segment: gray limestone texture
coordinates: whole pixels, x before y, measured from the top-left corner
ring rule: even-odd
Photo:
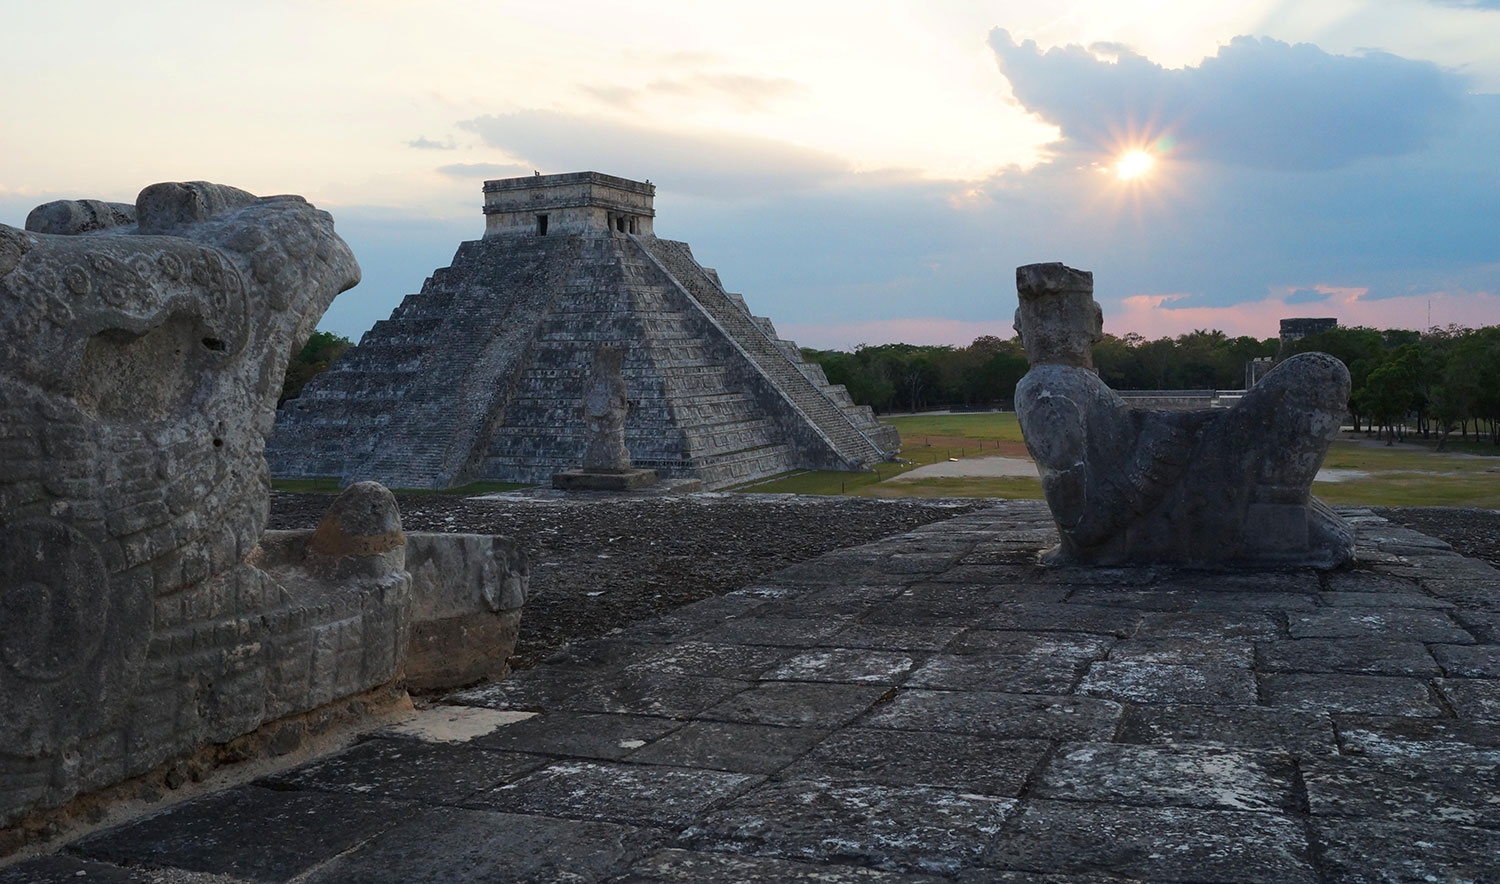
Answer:
[[[996,501],[990,506],[827,557],[823,566],[792,568],[607,639],[584,642],[496,684],[456,693],[412,722],[468,722],[459,729],[401,725],[327,757],[87,835],[55,854],[0,867],[2,884],[63,880],[191,881],[693,882],[886,882],[890,884],[1183,884],[1187,882],[1500,882],[1500,732],[1494,700],[1500,676],[1482,662],[1498,645],[1484,628],[1451,632],[1473,615],[1500,612],[1500,572],[1358,510],[1347,510],[1365,566],[1328,575],[1276,567],[1215,574],[1156,565],[1064,570],[1039,566],[1035,554],[1057,540],[1041,501]],[[1475,648],[1443,676],[1378,677],[1330,669],[1287,626],[1315,612],[1320,631],[1364,657],[1370,616],[1418,612],[1411,625],[1442,639],[1428,648]],[[1096,697],[1095,663],[1145,666],[1168,660],[1156,676],[1181,683],[1189,662],[1220,673],[1241,670],[1265,691],[1202,693],[1179,703],[1168,690]],[[886,612],[887,638],[875,645],[849,627],[785,638],[789,608]],[[1050,616],[996,630],[976,624],[975,607],[1059,588]],[[1031,554],[982,591],[961,575],[1010,544]],[[960,658],[993,672],[988,684],[966,676],[932,688],[929,663]],[[1448,607],[1413,608],[1413,597],[1439,605],[1458,570],[1489,587]],[[945,550],[953,562],[937,575],[910,573],[900,555]],[[1073,666],[1068,682],[1034,681],[1012,658],[1054,671]],[[908,616],[913,597],[933,607],[929,619]],[[1375,554],[1396,544],[1411,551],[1382,563]],[[1106,625],[1101,609],[1116,611],[1125,636]]]
[[[623,440],[632,464],[666,479],[697,479],[712,490],[796,469],[862,469],[894,455],[900,438],[801,357],[794,343],[778,339],[771,321],[751,315],[741,297],[726,291],[715,272],[698,264],[687,244],[658,238],[652,231],[651,186],[592,173],[487,182],[489,230],[482,240],[462,243],[449,267],[441,268],[326,372],[281,409],[266,454],[277,477],[336,477],[344,481],[375,480],[396,488],[443,488],[481,480],[540,484],[585,462],[589,443],[584,406],[595,353],[601,345],[618,349],[631,407],[624,417]]]
[[[1352,560],[1353,540],[1348,524],[1310,495],[1310,486],[1345,413],[1350,381],[1344,364],[1324,353],[1305,353],[1282,362],[1230,409],[1167,412],[1132,408],[1100,380],[1092,368],[1091,347],[1101,337],[1102,313],[1093,298],[1092,274],[1055,263],[1027,265],[1017,269],[1019,308],[1015,319],[1032,368],[1017,386],[1016,407],[1026,443],[1041,472],[1045,496],[1062,539],[1044,558],[1053,564],[1112,565],[1131,562],[1337,567]]]
[[[359,282],[359,267],[328,216],[297,197],[259,198],[235,188],[193,181],[145,187],[134,206],[70,200],[36,207],[23,231],[0,225],[0,706],[0,825],[248,732],[267,722],[385,683],[398,674],[410,602],[394,500],[382,487],[351,489],[318,537],[271,537],[261,544],[270,491],[263,451],[288,355],[303,343],[335,295]]]
[[[0,711],[0,826],[257,730],[262,726],[392,682],[400,675],[413,617],[405,538],[393,496],[381,485],[361,482],[346,490],[314,531],[264,532],[270,492],[263,450],[288,357],[307,337],[334,296],[357,283],[360,270],[329,216],[295,196],[260,198],[236,188],[196,182],[152,185],[129,207],[90,201],[50,203],[31,213],[26,231],[0,225]],[[498,538],[423,539],[417,543],[428,618],[502,614],[513,629],[525,591],[524,555]]]
[[[631,468],[630,454],[625,444],[624,429],[629,410],[626,386],[621,372],[623,353],[618,347],[602,346],[595,350],[592,368],[587,382],[583,401],[587,446],[584,453],[583,466],[585,470],[627,470]]]
[[[130,209],[92,201],[51,203],[31,213],[28,231],[0,226],[0,571],[0,819],[148,770],[170,755],[258,724],[269,706],[263,698],[247,699],[243,681],[268,678],[274,656],[245,614],[280,591],[261,571],[245,566],[266,519],[267,476],[261,453],[288,354],[310,333],[332,297],[358,282],[358,266],[328,217],[297,197],[261,198],[234,188],[199,182],[148,186]]]

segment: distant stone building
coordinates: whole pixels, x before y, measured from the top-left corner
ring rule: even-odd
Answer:
[[[1337,328],[1338,323],[1336,318],[1287,318],[1280,320],[1280,342],[1278,352],[1278,360],[1285,357],[1288,345],[1307,336],[1318,334]]]
[[[484,186],[485,238],[461,244],[450,267],[441,268],[336,363],[281,409],[266,454],[274,476],[375,480],[396,488],[444,488],[479,480],[539,483],[579,463],[586,446],[582,400],[595,349],[602,344],[620,347],[631,407],[624,431],[632,462],[667,477],[697,478],[713,489],[797,469],[859,469],[892,456],[900,438],[800,356],[795,343],[779,339],[769,319],[751,315],[742,297],[725,291],[715,271],[698,265],[687,244],[654,236],[654,185],[591,172],[487,181]]]

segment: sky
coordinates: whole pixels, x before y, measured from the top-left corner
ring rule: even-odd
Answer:
[[[786,337],[820,349],[895,342],[965,345],[978,335],[1012,336],[1015,266],[1050,260],[1093,271],[1108,333],[1157,337],[1207,329],[1271,338],[1285,316],[1334,316],[1344,325],[1411,328],[1500,325],[1500,0],[1287,0],[1210,4],[1195,0],[883,0],[552,2],[497,0],[66,0],[0,0],[0,223],[21,227],[31,206],[61,197],[126,201],[157,180],[213,180],[265,195],[297,192],[331,213],[361,262],[365,281],[336,300],[319,327],[355,339],[483,229],[481,183],[488,178],[593,170],[656,183],[656,233],[682,240]]]

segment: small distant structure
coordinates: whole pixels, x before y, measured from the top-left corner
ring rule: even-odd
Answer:
[[[1292,343],[1308,336],[1324,333],[1338,327],[1337,318],[1285,318],[1280,320],[1280,341],[1277,358],[1277,362],[1285,357],[1288,346]]]
[[[631,468],[655,472],[665,483],[696,479],[710,491],[799,469],[862,470],[895,456],[900,436],[803,358],[794,342],[780,339],[770,319],[753,315],[740,295],[726,291],[715,270],[699,265],[687,244],[655,236],[654,185],[594,171],[492,180],[484,182],[485,237],[461,244],[450,266],[436,270],[427,282],[280,410],[265,455],[276,477],[337,477],[346,483],[370,478],[395,488],[446,488],[481,480],[540,484],[585,462],[590,441],[584,404],[596,353],[602,345],[618,349],[620,378],[630,391],[631,407],[619,417]]]
[[[1272,356],[1254,357],[1245,364],[1245,389],[1248,390],[1252,388],[1274,367],[1275,361]]]

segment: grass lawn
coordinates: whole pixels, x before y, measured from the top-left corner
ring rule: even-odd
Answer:
[[[752,492],[852,495],[887,498],[904,497],[962,497],[1040,499],[1040,480],[1020,477],[938,477],[890,483],[884,480],[924,465],[955,458],[962,459],[989,456],[1027,457],[1015,413],[977,413],[969,414],[903,416],[886,420],[900,431],[903,441],[901,456],[913,463],[905,465],[881,464],[876,474],[823,471],[791,473],[754,486],[735,489]],[[1369,475],[1338,482],[1315,482],[1314,493],[1329,504],[1377,506],[1462,506],[1500,510],[1500,451],[1486,442],[1457,445],[1450,439],[1450,452],[1434,453],[1435,441],[1416,448],[1388,448],[1351,439],[1335,441],[1324,463],[1324,468],[1359,471]]]

